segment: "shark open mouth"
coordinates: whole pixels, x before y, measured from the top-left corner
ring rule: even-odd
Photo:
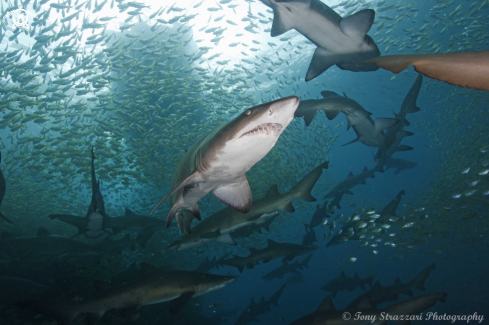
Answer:
[[[282,125],[277,123],[266,123],[258,126],[252,130],[249,131],[241,135],[240,138],[247,136],[251,136],[260,134],[267,135],[272,135],[277,136],[279,135],[281,130],[282,130]]]

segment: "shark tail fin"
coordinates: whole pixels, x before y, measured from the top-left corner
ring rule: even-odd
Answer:
[[[311,192],[317,181],[322,173],[322,169],[327,169],[330,162],[324,162],[309,173],[291,189],[292,197],[295,198],[301,199],[307,202],[313,202],[317,200],[312,196]]]
[[[22,308],[28,307],[36,312],[44,314],[57,320],[59,325],[69,325],[76,317],[81,311],[76,304],[70,303],[66,303],[65,301],[57,300],[33,300],[31,301],[20,302],[16,304],[16,305]]]
[[[432,270],[436,268],[436,264],[434,263],[433,263],[424,270],[417,275],[414,279],[409,282],[409,286],[423,291],[425,290],[424,283],[430,274]]]
[[[272,304],[278,307],[278,300],[280,297],[286,285],[284,284],[269,300],[270,304]]]
[[[14,224],[13,222],[0,212],[0,218],[7,222],[7,223]]]

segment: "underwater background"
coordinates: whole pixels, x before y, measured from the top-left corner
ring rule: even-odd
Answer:
[[[394,117],[418,75],[412,67],[396,75],[387,71],[351,72],[332,67],[310,82],[304,80],[315,46],[296,30],[271,38],[273,11],[258,0],[184,1],[1,1],[0,58],[0,130],[1,167],[7,186],[0,210],[12,223],[0,222],[1,324],[57,324],[53,319],[13,303],[46,297],[76,302],[96,295],[94,283],[130,268],[126,281],[139,278],[139,262],[148,263],[161,270],[195,270],[237,278],[219,290],[191,299],[176,316],[168,313],[168,305],[146,305],[124,316],[114,311],[104,314],[99,324],[242,324],[260,321],[265,324],[286,324],[315,311],[331,291],[320,288],[343,272],[349,277],[373,275],[384,286],[408,282],[429,265],[437,264],[424,284],[426,290],[412,289],[414,296],[438,292],[447,292],[446,302],[438,302],[427,311],[450,315],[489,315],[488,249],[489,217],[489,141],[487,109],[489,94],[485,91],[462,88],[424,77],[416,102],[419,112],[407,115],[409,136],[401,140],[406,150],[394,153],[393,158],[404,160],[405,168],[384,168],[340,198],[340,207],[321,213],[319,226],[307,226],[327,193],[346,178],[374,168],[376,148],[357,143],[341,146],[356,137],[342,114],[331,121],[320,111],[307,128],[302,118],[294,118],[269,153],[246,173],[254,200],[262,198],[275,183],[284,194],[321,163],[330,161],[311,192],[317,202],[293,201],[294,213],[280,212],[269,226],[236,239],[237,246],[214,241],[181,252],[167,248],[183,235],[173,222],[169,228],[157,227],[142,241],[143,233],[127,227],[97,239],[73,238],[91,245],[121,240],[120,245],[104,246],[92,255],[50,247],[44,249],[33,239],[35,251],[18,247],[12,238],[39,237],[39,227],[65,238],[77,235],[77,227],[48,216],[58,214],[84,216],[92,196],[90,149],[95,153],[95,170],[108,216],[124,216],[126,207],[138,215],[146,215],[171,189],[172,178],[180,160],[199,137],[251,107],[294,94],[302,100],[322,98],[321,91],[331,91],[356,101],[375,118]],[[369,33],[383,54],[434,53],[488,50],[489,34],[489,0],[370,1],[323,1],[344,18],[362,9],[375,9],[375,21]],[[267,248],[267,238],[280,243],[303,244],[308,232],[307,244],[317,246],[310,257],[298,256],[289,264],[309,258],[307,266],[270,281],[262,278],[282,264],[282,257],[242,270],[220,263],[229,257],[250,255],[250,248]],[[363,232],[344,226],[356,217],[366,220],[389,204],[401,190],[405,191],[391,221],[367,229],[365,237],[357,241],[342,232]],[[277,303],[245,321],[237,321],[251,303],[269,299],[286,283]],[[364,289],[342,287],[332,301],[339,310],[372,286],[372,281]],[[227,206],[209,194],[198,202],[203,220]],[[151,216],[164,221],[171,207],[166,203]],[[412,297],[396,294],[378,309]],[[411,323],[446,324],[451,320],[420,320]],[[21,8],[27,11],[23,19],[13,14]],[[24,27],[16,27],[13,20],[26,19]],[[345,240],[325,247],[336,236]],[[72,322],[85,324],[84,315]]]

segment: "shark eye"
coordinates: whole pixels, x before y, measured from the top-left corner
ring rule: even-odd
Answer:
[[[247,110],[245,113],[245,115],[249,115],[247,116],[251,115],[251,110]]]

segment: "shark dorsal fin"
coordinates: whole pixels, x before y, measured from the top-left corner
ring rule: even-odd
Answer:
[[[272,247],[273,246],[278,245],[278,243],[270,239],[267,239],[267,243],[268,247]]]
[[[332,91],[322,91],[321,94],[324,98],[332,97],[337,96],[338,96],[338,94]]]
[[[261,303],[265,302],[265,298],[263,295],[260,300],[260,304]]]
[[[133,211],[128,208],[125,208],[125,216],[136,216],[136,215]]]
[[[336,310],[334,306],[332,297],[331,296],[327,296],[322,302],[317,310],[319,312],[328,312]]]
[[[151,265],[147,263],[143,262],[140,264],[141,270],[141,276],[143,277],[155,272],[159,270],[158,269]]]
[[[275,184],[270,187],[270,188],[267,192],[265,196],[265,197],[269,197],[274,196],[280,194],[278,190],[278,188],[277,184]]]
[[[353,176],[353,172],[352,174],[351,170],[347,176],[348,177],[349,177]]]
[[[254,248],[249,248],[249,250],[251,254],[256,253],[259,251],[258,249]]]
[[[340,275],[340,278],[346,278],[346,275],[344,271],[342,271]]]
[[[361,300],[358,306],[358,310],[366,310],[373,309],[375,308],[370,297],[371,296],[365,295]]]
[[[368,171],[368,168],[365,166],[363,170],[363,172]]]
[[[38,237],[42,237],[49,236],[50,234],[50,232],[46,229],[42,227],[39,227],[37,231],[37,232],[36,236]]]
[[[399,278],[396,278],[394,285],[401,285],[402,283]]]
[[[382,286],[378,280],[374,283],[374,284],[372,288],[373,289],[378,289],[382,288]]]
[[[355,279],[359,279],[359,277],[358,273],[355,273],[354,277]]]

